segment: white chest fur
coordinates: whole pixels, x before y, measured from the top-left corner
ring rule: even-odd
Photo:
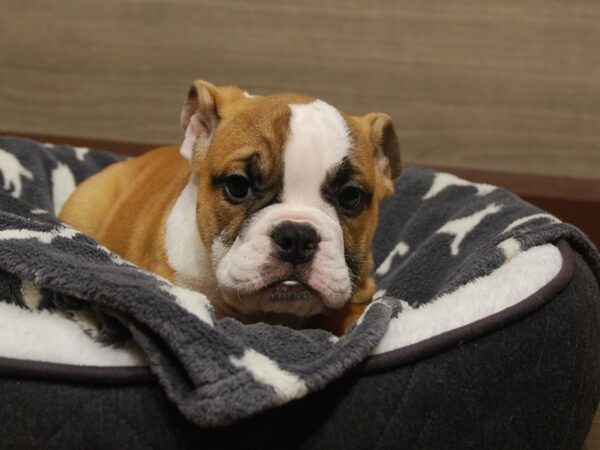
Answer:
[[[168,263],[175,272],[177,284],[195,290],[206,293],[214,289],[214,276],[208,253],[201,240],[197,225],[196,215],[197,187],[195,175],[191,175],[187,184],[176,201],[166,223],[166,239],[165,243]]]

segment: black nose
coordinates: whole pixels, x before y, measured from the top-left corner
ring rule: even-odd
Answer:
[[[273,230],[271,235],[278,256],[281,260],[295,264],[300,264],[309,262],[317,251],[320,238],[317,232],[311,225],[304,223],[289,221],[284,221],[276,226]]]

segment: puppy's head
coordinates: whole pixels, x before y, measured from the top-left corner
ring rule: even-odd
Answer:
[[[370,300],[374,290],[370,246],[376,228],[379,199],[393,193],[393,181],[401,171],[399,147],[390,116],[374,113],[361,117],[346,115],[323,101],[294,94],[282,94],[262,97],[249,95],[236,87],[217,87],[205,81],[196,81],[191,88],[181,119],[186,136],[180,152],[191,162],[198,181],[197,222],[202,241],[210,253],[220,298],[227,306],[244,315],[271,313],[308,317],[329,310],[339,309],[349,301],[362,302]]]

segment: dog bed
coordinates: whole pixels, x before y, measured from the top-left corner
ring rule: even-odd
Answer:
[[[85,148],[45,145],[22,139],[0,138],[0,296],[0,420],[4,445],[11,448],[248,448],[578,448],[582,444],[598,401],[600,381],[600,256],[582,232],[499,188],[462,180],[450,175],[409,166],[397,183],[397,195],[382,204],[379,228],[373,245],[378,293],[362,317],[340,338],[321,330],[296,330],[263,324],[243,325],[232,319],[215,320],[207,298],[139,269],[58,220],[55,215],[78,182],[123,157]]]

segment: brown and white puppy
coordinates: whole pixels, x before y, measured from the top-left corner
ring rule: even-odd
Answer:
[[[180,148],[163,147],[137,158],[115,164],[82,183],[63,207],[60,218],[88,234],[124,258],[175,283],[205,293],[214,306],[218,316],[233,316],[245,322],[260,321],[323,327],[340,333],[355,320],[373,296],[371,243],[377,224],[379,200],[393,193],[393,181],[401,172],[399,144],[389,115],[374,113],[361,117],[344,114],[323,101],[295,94],[252,96],[234,86],[218,87],[204,81],[194,81],[180,118],[186,136]]]

